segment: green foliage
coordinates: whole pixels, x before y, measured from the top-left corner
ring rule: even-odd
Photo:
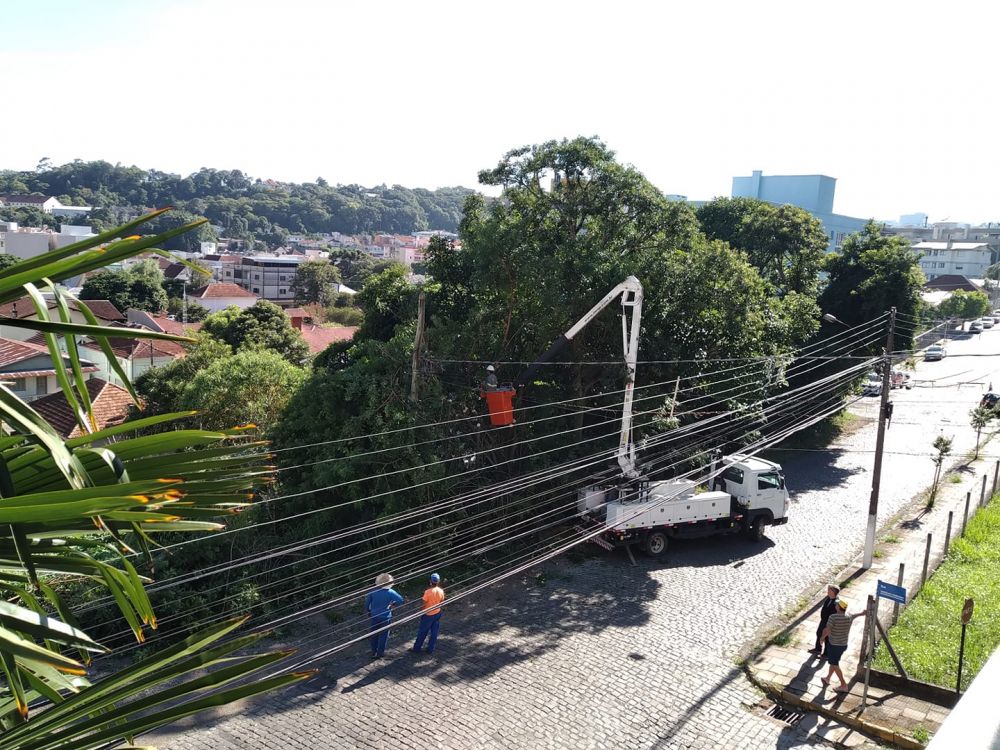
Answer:
[[[316,260],[300,263],[293,278],[291,288],[297,304],[309,304],[313,303],[325,306],[333,304],[337,297],[336,285],[340,280],[340,274],[336,266],[324,260]]]
[[[975,612],[967,630],[963,684],[964,690],[1000,643],[1000,618],[994,614],[1000,609],[1000,588],[997,584],[996,572],[1000,563],[1000,502],[995,498],[969,521],[965,536],[953,541],[948,557],[903,612],[898,623],[890,632],[893,645],[912,677],[953,689],[957,678],[957,658],[961,631],[960,616],[965,599],[974,598]],[[876,666],[892,671],[892,660],[882,645],[876,653]]]
[[[989,297],[984,292],[970,292],[962,290],[956,290],[938,305],[937,310],[939,315],[946,318],[975,319],[985,315],[990,309]]]
[[[364,313],[359,309],[355,307],[336,307],[325,310],[325,318],[328,323],[336,323],[345,326],[360,326],[364,321]]]
[[[371,275],[376,272],[376,261],[371,255],[357,248],[336,248],[329,251],[329,260],[337,269],[344,284],[356,290],[360,289]]]
[[[824,313],[829,313],[851,326],[876,318],[895,306],[898,313],[912,317],[919,312],[920,294],[925,278],[919,266],[918,255],[912,251],[906,239],[898,236],[882,236],[880,226],[871,220],[861,232],[850,235],[844,242],[841,252],[826,256],[825,269],[829,275],[828,283],[818,301]],[[897,328],[895,348],[900,350],[912,348],[913,335]]]
[[[250,349],[264,349],[274,351],[295,365],[302,365],[309,356],[308,346],[298,331],[292,327],[289,318],[279,306],[265,300],[260,300],[244,311],[234,305],[212,314],[205,319],[201,331],[227,344],[235,351]]]
[[[34,227],[58,230],[62,220],[54,215],[46,213],[40,209],[27,207],[16,207],[2,206],[0,210],[0,221],[7,222],[17,222],[20,227]]]
[[[179,222],[177,218],[207,217],[213,225],[222,226],[222,235],[274,247],[285,244],[289,233],[339,232],[352,235],[377,232],[406,234],[425,229],[455,230],[460,220],[463,203],[471,191],[461,187],[445,187],[433,191],[392,186],[331,185],[324,183],[288,183],[251,178],[238,170],[203,169],[186,176],[111,164],[104,161],[77,161],[59,166],[48,165],[41,171],[0,171],[0,192],[26,193],[35,191],[60,196],[76,205],[95,206],[88,219],[95,228],[106,229],[136,214],[146,206],[175,206],[178,210],[156,220],[154,226],[159,232]],[[197,249],[199,241],[216,239],[214,230],[206,226],[168,240],[165,249]]]
[[[80,294],[80,299],[89,300],[105,299],[111,301],[122,313],[131,308],[157,313],[166,309],[168,300],[162,285],[163,276],[155,262],[150,260],[153,264],[154,274],[149,266],[142,263],[122,271],[99,271],[88,276],[83,285]]]
[[[179,411],[180,398],[186,386],[195,378],[197,374],[217,361],[230,358],[234,351],[229,345],[201,332],[198,337],[198,343],[189,349],[185,357],[179,358],[162,367],[157,367],[146,371],[136,380],[135,387],[142,399],[144,406],[142,413],[146,415],[164,414]]]
[[[19,261],[18,257],[10,254],[4,253],[0,253],[0,271],[8,268],[14,265]]]
[[[820,221],[804,209],[790,205],[775,206],[767,202],[751,198],[720,198],[703,205],[697,209],[697,216],[706,237],[727,242],[734,248],[746,252],[751,262],[781,293],[796,292],[815,299],[818,289],[818,274],[821,268],[828,241]]]
[[[415,320],[418,289],[406,280],[407,273],[405,267],[396,264],[369,278],[364,287],[355,297],[355,303],[362,309],[364,320],[363,327],[359,337],[387,341],[392,338],[398,325]]]
[[[203,321],[210,313],[209,309],[205,307],[193,299],[189,299],[186,304],[186,310],[187,322],[192,323]],[[184,321],[185,305],[183,299],[177,298],[169,298],[167,305],[167,310],[168,314],[173,315],[177,321]]]
[[[217,360],[197,373],[181,392],[178,404],[181,410],[195,410],[199,412],[197,419],[203,428],[218,429],[235,424],[254,424],[264,435],[272,427],[307,375],[303,369],[290,363],[274,351],[244,350],[233,356]]]

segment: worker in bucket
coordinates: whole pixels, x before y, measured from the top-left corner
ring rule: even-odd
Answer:
[[[440,576],[436,573],[432,573],[429,580],[430,585],[423,594],[423,611],[419,622],[418,631],[413,648],[413,652],[420,652],[427,637],[427,653],[431,655],[434,651],[437,639],[442,611],[441,603],[445,600],[445,594],[440,585]]]
[[[485,388],[492,390],[498,388],[498,382],[494,367],[492,364],[487,366],[486,371],[487,373],[485,381]]]
[[[368,593],[365,600],[365,606],[370,619],[370,630],[372,634],[370,640],[372,659],[383,657],[388,642],[389,634],[389,627],[392,617],[392,607],[405,603],[403,597],[392,588],[393,578],[389,573],[381,573],[375,579],[376,590]]]

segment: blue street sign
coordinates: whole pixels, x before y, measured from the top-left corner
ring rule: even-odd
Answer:
[[[880,580],[878,580],[877,587],[877,597],[904,604],[906,603],[906,588]]]

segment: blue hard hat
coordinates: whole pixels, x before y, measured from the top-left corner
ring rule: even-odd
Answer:
[[[432,573],[430,577],[430,582],[435,584],[439,582],[440,578],[439,574],[435,573]]]

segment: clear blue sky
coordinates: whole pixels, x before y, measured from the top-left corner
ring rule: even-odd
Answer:
[[[846,0],[836,4],[791,1],[676,3],[510,0],[504,3],[383,0],[379,3],[233,0],[55,0],[4,0],[1,58],[6,96],[19,99],[0,124],[0,168],[33,168],[39,160],[101,159],[182,173],[204,166],[241,169],[257,177],[417,186],[476,185],[476,171],[492,165],[510,148],[554,138],[596,134],[665,191],[702,199],[729,193],[732,176],[760,169],[766,174],[825,174],[838,178],[836,212],[887,219],[922,210],[933,220],[1000,221],[1000,153],[996,146],[996,56],[986,31],[999,27],[996,3]]]

